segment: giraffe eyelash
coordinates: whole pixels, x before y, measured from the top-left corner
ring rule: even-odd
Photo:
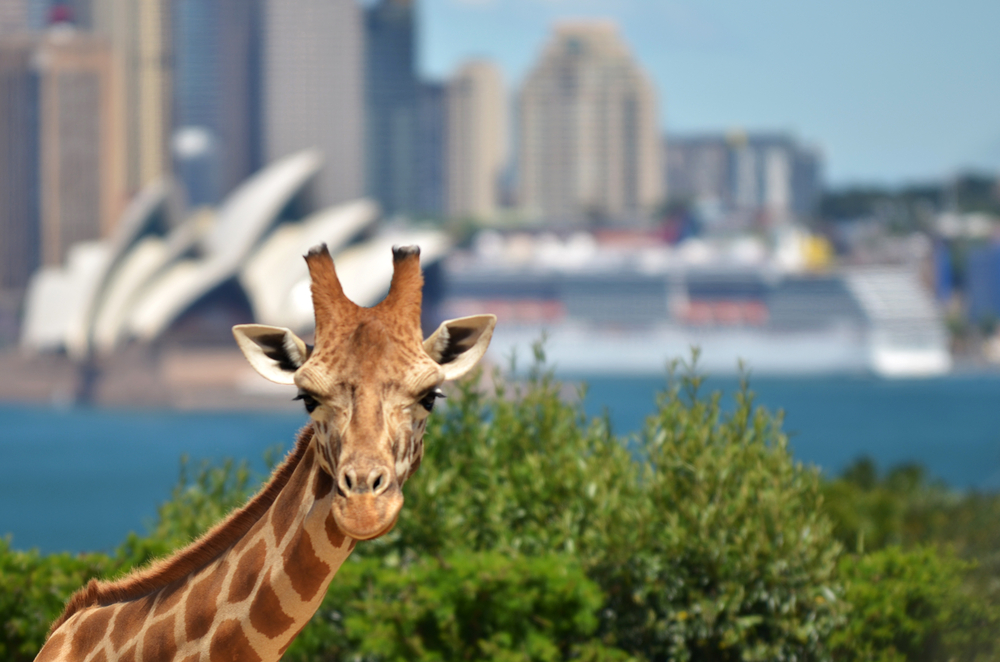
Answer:
[[[419,401],[420,405],[428,412],[432,412],[436,399],[446,397],[445,393],[439,388],[435,388],[425,394]]]
[[[293,401],[298,400],[302,401],[307,412],[310,414],[318,407],[319,403],[315,397],[304,391],[300,391],[294,399],[293,397]]]

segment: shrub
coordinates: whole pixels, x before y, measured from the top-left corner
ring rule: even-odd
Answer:
[[[112,559],[102,554],[88,554],[76,556],[66,553],[42,555],[36,550],[26,551],[11,550],[9,538],[0,538],[0,659],[10,662],[30,661],[34,659],[45,640],[50,625],[62,612],[65,600],[75,591],[91,579],[112,573],[116,566]]]
[[[552,554],[514,558],[494,552],[454,552],[445,558],[426,557],[392,568],[376,557],[347,562],[341,569],[320,610],[286,655],[287,660],[337,660],[349,656],[376,660],[498,660],[551,661],[569,659],[613,659],[626,657],[592,638],[599,623],[595,615],[603,600],[599,589],[569,556]]]
[[[839,547],[831,537],[831,524],[823,511],[819,474],[792,461],[780,417],[753,405],[753,395],[744,380],[731,412],[724,412],[719,392],[704,398],[700,393],[701,378],[691,370],[672,380],[658,399],[658,411],[647,421],[639,450],[643,461],[640,479],[648,503],[640,541],[631,557],[616,560],[630,590],[615,602],[616,609],[631,616],[617,627],[631,645],[653,659],[800,660],[825,657],[825,639],[842,620],[844,609],[835,572]]]
[[[853,608],[849,624],[833,634],[830,641],[837,660],[869,660],[882,662],[967,660],[994,659],[999,651],[997,633],[1000,629],[1000,610],[963,588],[963,578],[971,568],[972,564],[930,547],[917,547],[909,551],[893,546],[865,555],[846,555],[840,561],[840,575],[847,583],[847,598]]]
[[[875,551],[894,545],[907,549],[923,546],[935,547],[943,554],[974,562],[961,573],[964,578],[963,590],[995,604],[1000,603],[1000,506],[1000,495],[995,493],[959,492],[929,479],[924,468],[912,465],[901,465],[881,474],[871,460],[862,457],[850,466],[841,477],[827,483],[824,489],[830,514],[835,523],[835,534],[848,549],[856,552]]]
[[[655,659],[804,659],[823,656],[823,642],[843,616],[835,570],[839,547],[831,538],[831,525],[823,513],[819,474],[792,462],[779,418],[755,407],[747,387],[737,395],[735,411],[725,415],[718,394],[701,398],[693,369],[671,380],[643,434],[631,447],[610,434],[606,421],[586,419],[579,404],[565,401],[562,386],[537,366],[522,385],[510,385],[494,374],[492,394],[484,395],[474,381],[459,386],[442,415],[428,429],[423,467],[407,487],[407,504],[396,530],[383,541],[354,552],[388,559],[439,553],[455,547],[533,556],[551,550],[572,554],[605,594],[601,632],[629,653]]]

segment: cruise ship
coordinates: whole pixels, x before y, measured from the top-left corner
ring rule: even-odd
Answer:
[[[791,268],[759,250],[742,251],[743,256],[707,255],[691,258],[697,251],[660,246],[604,247],[583,236],[564,240],[537,237],[516,239],[493,237],[490,244],[454,254],[442,264],[442,316],[460,316],[490,310],[500,318],[491,347],[493,361],[506,364],[514,357],[522,367],[532,355],[532,346],[543,338],[547,361],[563,374],[661,374],[671,361],[690,359],[693,346],[699,348],[699,367],[712,375],[747,370],[757,374],[871,373],[886,377],[938,376],[952,369],[947,334],[937,308],[912,268],[894,266],[815,271]]]

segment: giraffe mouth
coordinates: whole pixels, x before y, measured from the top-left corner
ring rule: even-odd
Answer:
[[[343,495],[339,489],[331,507],[334,518],[344,534],[358,540],[368,540],[380,537],[392,530],[396,523],[403,504],[402,490],[395,486],[377,495],[371,493]]]

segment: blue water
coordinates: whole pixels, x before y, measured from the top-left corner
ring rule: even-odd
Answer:
[[[0,534],[13,534],[13,547],[23,549],[37,547],[46,552],[66,550],[111,550],[131,531],[145,533],[156,514],[156,506],[168,498],[178,479],[181,456],[186,454],[194,462],[230,457],[249,460],[254,471],[264,473],[264,451],[281,443],[286,451],[292,447],[297,429],[305,423],[305,415],[246,413],[196,413],[165,411],[70,409],[0,405]]]
[[[760,377],[749,380],[756,404],[785,414],[783,429],[787,432],[796,459],[819,466],[827,475],[837,475],[858,457],[870,456],[882,470],[911,461],[923,465],[931,476],[959,489],[1000,490],[1000,375],[965,375],[925,380],[887,380],[862,376],[786,378]],[[587,413],[598,414],[607,406],[615,433],[638,431],[655,407],[652,393],[665,387],[665,378],[588,378]],[[721,390],[725,408],[732,409],[738,381],[734,379],[707,379],[702,392]]]
[[[77,409],[0,405],[0,534],[11,533],[15,548],[37,547],[44,551],[113,549],[129,531],[143,532],[177,481],[180,455],[187,454],[194,461],[230,457],[250,459],[253,469],[263,472],[263,451],[281,443],[288,450],[305,415]],[[957,488],[1000,489],[1000,377],[976,375],[912,381],[887,381],[866,377],[758,378],[750,380],[759,405],[786,411],[785,425],[796,457],[834,476],[858,456],[869,455],[883,468],[906,462],[920,462],[934,476]],[[585,405],[589,414],[599,415],[607,408],[616,433],[636,432],[655,407],[655,393],[666,385],[663,378],[603,377],[587,379],[589,390]],[[736,379],[708,380],[706,390],[720,389],[730,407]]]

